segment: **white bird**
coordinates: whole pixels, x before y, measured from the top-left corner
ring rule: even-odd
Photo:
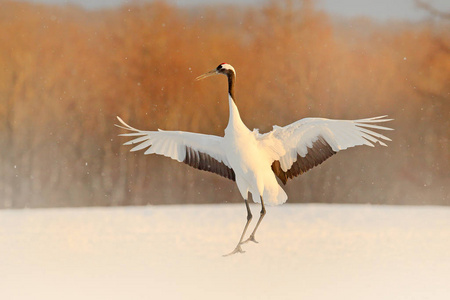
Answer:
[[[196,78],[197,81],[217,74],[224,74],[228,79],[229,120],[223,137],[179,131],[145,131],[134,128],[125,123],[121,118],[117,117],[123,126],[115,125],[132,132],[120,136],[137,137],[123,144],[128,145],[138,144],[129,151],[147,149],[144,154],[157,154],[166,156],[201,170],[212,172],[235,181],[245,203],[247,211],[247,221],[236,248],[229,255],[243,251],[241,245],[249,241],[256,242],[255,235],[257,229],[266,213],[264,203],[271,205],[278,205],[287,201],[287,195],[277,181],[278,177],[284,185],[288,179],[299,175],[320,164],[335,153],[348,148],[360,145],[374,146],[377,142],[383,146],[387,145],[380,140],[392,141],[388,138],[369,129],[389,130],[393,129],[374,124],[391,120],[384,116],[355,120],[336,120],[320,118],[305,118],[284,127],[274,126],[272,131],[261,135],[257,129],[252,131],[248,129],[241,119],[235,102],[234,87],[236,72],[230,64],[222,63],[215,69]],[[253,201],[261,203],[261,210],[259,219],[253,231],[247,240],[243,241],[248,226],[252,218],[248,202],[248,193],[252,193]]]

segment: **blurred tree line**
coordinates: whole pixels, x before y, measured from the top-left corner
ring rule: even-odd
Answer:
[[[219,78],[194,83],[195,77],[223,62],[231,63],[237,70],[237,103],[247,127],[269,131],[274,124],[283,126],[304,117],[313,116],[340,119],[355,119],[387,114],[396,120],[388,124],[396,130],[386,134],[394,140],[387,147],[361,147],[344,151],[285,186],[291,202],[418,204],[450,205],[450,23],[447,17],[431,13],[428,21],[379,23],[366,19],[335,19],[315,9],[312,1],[272,1],[261,7],[218,6],[179,8],[160,2],[128,5],[113,9],[87,11],[75,6],[53,6],[0,0],[0,207],[5,208],[240,202],[241,198],[234,183],[213,174],[199,171],[166,158],[127,152],[131,148],[120,145],[127,140],[117,136],[122,130],[113,126],[116,114],[139,129],[181,130],[222,135],[228,119],[226,80]]]

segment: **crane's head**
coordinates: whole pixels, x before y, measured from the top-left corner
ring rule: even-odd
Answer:
[[[227,76],[228,77],[233,77],[237,74],[236,73],[234,69],[231,65],[226,63],[222,63],[216,68],[212,70],[197,77],[196,80],[200,80],[211,76],[216,75],[222,74]]]

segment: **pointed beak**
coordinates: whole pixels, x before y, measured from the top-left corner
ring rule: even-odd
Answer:
[[[195,79],[196,81],[201,80],[208,77],[216,75],[218,75],[217,71],[216,70],[215,68],[214,70],[212,70],[199,76]]]

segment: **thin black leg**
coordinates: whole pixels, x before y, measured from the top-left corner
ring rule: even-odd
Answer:
[[[257,223],[253,231],[247,240],[241,243],[248,243],[246,242],[252,241],[256,243],[258,243],[255,239],[255,234],[260,224],[266,213],[265,207],[264,204],[262,196],[261,198],[261,206],[262,206],[260,214],[260,218],[259,218]]]
[[[245,200],[246,207],[247,211],[247,221],[244,228],[239,241],[236,247],[231,253],[225,255],[223,256],[228,256],[240,252],[238,253],[242,253],[246,252],[242,250],[241,246],[243,238],[249,225],[251,220],[252,220],[252,214],[247,200]]]

